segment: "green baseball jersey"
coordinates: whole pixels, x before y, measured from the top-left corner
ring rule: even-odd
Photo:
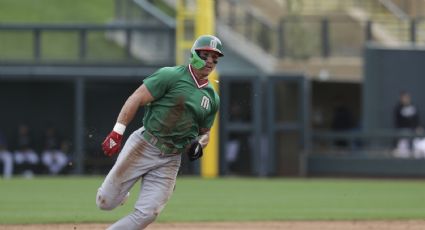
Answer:
[[[153,97],[155,99],[144,108],[146,108],[143,120],[144,126],[149,132],[178,148],[183,148],[199,135],[200,128],[211,128],[220,103],[218,94],[214,90],[212,86],[209,82],[199,85],[192,72],[190,66],[163,67],[145,79],[143,82]]]

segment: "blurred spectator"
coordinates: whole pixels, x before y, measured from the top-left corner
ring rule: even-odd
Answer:
[[[3,177],[6,179],[11,178],[13,174],[13,156],[11,152],[7,150],[7,143],[6,139],[2,133],[0,133],[0,159],[3,164]]]
[[[412,103],[411,97],[409,93],[403,90],[400,94],[399,100],[395,107],[394,111],[394,115],[395,119],[394,122],[395,128],[400,129],[408,130],[411,131],[415,131],[420,128],[419,111],[416,106]]]
[[[242,133],[234,132],[229,134],[229,138],[227,141],[225,149],[225,159],[228,166],[229,174],[235,173],[242,170],[238,167],[241,164],[240,159],[242,152],[246,155],[244,159],[247,159],[249,154],[247,153],[246,148],[248,148],[249,143],[248,142],[248,136]],[[249,121],[247,114],[249,112],[243,111],[242,104],[235,100],[231,104],[229,110],[229,121],[233,123],[245,123]],[[242,164],[245,166],[247,164]]]
[[[413,133],[419,133],[423,131],[420,125],[419,112],[418,108],[413,104],[411,98],[410,94],[406,91],[402,91],[399,96],[399,100],[395,106],[394,111],[394,127],[398,130],[402,132]],[[411,139],[407,138],[402,138],[397,141],[396,148],[394,152],[394,156],[405,158],[409,157],[413,151],[413,145]]]
[[[67,155],[63,151],[64,144],[58,135],[54,127],[50,127],[46,129],[44,137],[44,148],[42,154],[42,161],[43,165],[47,168],[49,174],[54,175],[59,174],[65,167],[67,165],[68,159]]]
[[[30,135],[29,127],[24,124],[20,124],[18,128],[18,134],[16,138],[17,143],[16,148],[14,155],[16,165],[17,173],[22,173],[25,177],[30,178],[34,175],[34,173],[38,170],[39,158],[38,154],[33,150],[33,146],[32,139]]]

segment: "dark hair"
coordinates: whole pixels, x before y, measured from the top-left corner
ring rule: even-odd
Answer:
[[[410,93],[406,90],[401,90],[400,92],[400,96],[407,95]]]

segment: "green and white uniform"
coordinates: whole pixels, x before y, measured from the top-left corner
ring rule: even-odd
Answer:
[[[200,128],[211,128],[219,106],[219,97],[208,81],[201,83],[196,80],[189,66],[163,67],[143,81],[145,85],[154,98],[150,104],[145,106],[145,114],[143,120],[144,126],[131,134],[120,153],[116,162],[98,191],[97,202],[110,202],[102,206],[113,209],[125,200],[130,189],[139,179],[143,180],[138,199],[135,205],[135,211],[112,225],[109,229],[142,229],[152,222],[161,211],[172,194],[181,160],[181,154],[184,150],[199,134]]]
[[[154,98],[154,101],[147,106],[143,120],[144,126],[150,133],[159,138],[163,139],[178,148],[184,148],[194,139],[199,135],[199,128],[209,128],[213,125],[214,118],[219,106],[219,98],[209,82],[207,82],[203,85],[198,85],[198,82],[194,78],[188,66],[177,66],[175,67],[166,67],[159,70],[155,73],[144,80],[145,85]]]

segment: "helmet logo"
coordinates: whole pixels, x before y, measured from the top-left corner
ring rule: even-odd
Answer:
[[[210,41],[210,47],[214,48],[215,50],[217,47],[217,40],[213,39]]]

